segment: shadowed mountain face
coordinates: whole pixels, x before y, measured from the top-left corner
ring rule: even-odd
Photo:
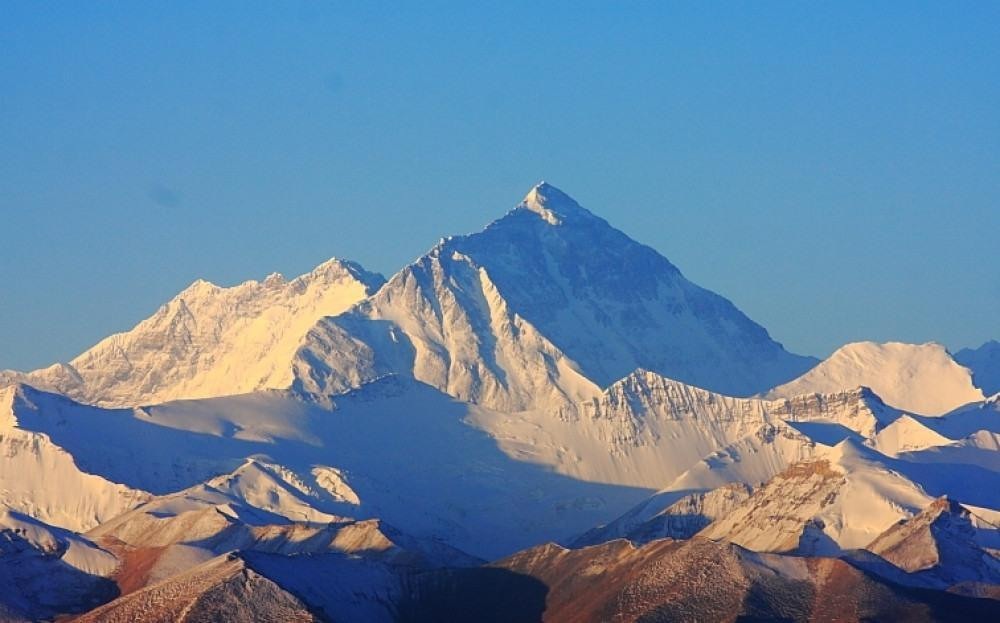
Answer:
[[[118,591],[114,583],[106,577],[117,565],[116,557],[89,540],[66,530],[47,525],[31,517],[0,507],[0,621],[27,621],[51,618],[59,614],[84,612],[116,596]]]
[[[975,384],[988,396],[1000,392],[1000,342],[993,339],[974,349],[967,348],[959,351],[955,354],[955,360],[972,371]]]

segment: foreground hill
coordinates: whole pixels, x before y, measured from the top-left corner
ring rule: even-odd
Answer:
[[[996,602],[897,585],[839,559],[798,557],[754,553],[736,546],[696,538],[686,541],[658,540],[638,548],[623,540],[571,551],[551,544],[533,548],[492,564],[489,569],[424,575],[411,592],[415,599],[404,605],[402,621],[454,620],[567,622],[784,620],[791,621],[954,621],[989,620],[998,613]]]

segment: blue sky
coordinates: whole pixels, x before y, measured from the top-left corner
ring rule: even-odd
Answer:
[[[823,356],[844,342],[863,339],[943,342],[953,349],[1000,337],[1000,8],[998,3],[503,3],[491,8],[433,2],[400,7],[379,3],[21,3],[0,3],[0,367],[30,368],[70,358],[107,334],[128,328],[199,276],[226,285],[271,273],[299,274],[331,256],[347,257],[388,275],[447,235],[477,230],[515,204],[534,182],[545,178],[636,239],[657,248],[693,280],[728,297],[793,351]]]

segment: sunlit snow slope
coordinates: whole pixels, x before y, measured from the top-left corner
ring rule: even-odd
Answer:
[[[897,408],[921,415],[940,415],[966,404],[983,400],[984,396],[981,390],[974,386],[971,372],[957,363],[942,345],[934,343],[921,344],[859,342],[843,346],[828,358],[799,378],[778,387],[765,395],[770,398],[787,397],[815,392],[830,393],[862,386],[869,387],[887,403]]]
[[[194,398],[238,394],[264,388],[283,388],[292,384],[292,357],[304,335],[322,317],[339,313],[377,289],[385,279],[350,262],[332,259],[306,274],[290,281],[275,273],[263,281],[250,281],[225,289],[200,279],[129,331],[110,336],[68,363],[25,374],[10,372],[0,373],[0,378],[16,379],[59,392],[84,402],[106,406],[149,404],[180,398]]]

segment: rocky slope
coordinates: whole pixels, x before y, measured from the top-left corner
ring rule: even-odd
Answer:
[[[897,521],[918,512],[933,500],[919,486],[880,463],[877,454],[848,439],[812,460],[795,464],[753,492],[749,498],[699,533],[702,537],[731,542],[756,551],[816,554],[835,554],[845,550],[863,547]]]
[[[187,571],[114,600],[76,619],[82,623],[132,623],[138,621],[153,623],[188,623],[214,621],[273,621],[309,623],[322,620],[313,615],[303,603],[269,579],[254,571],[238,555],[225,555],[207,561]]]
[[[996,615],[996,602],[898,586],[837,559],[756,554],[738,547],[697,538],[686,541],[659,540],[637,548],[623,540],[571,551],[552,544],[532,548],[482,569],[450,574],[431,573],[412,583],[409,602],[404,602],[401,621],[461,620],[494,621],[598,622],[611,621],[715,621],[740,620],[837,621],[875,620],[942,621],[988,620]]]
[[[638,545],[662,538],[680,539],[691,538],[713,522],[726,516],[750,497],[752,490],[748,485],[741,483],[732,483],[707,491],[688,494],[663,508],[659,494],[652,497],[609,524],[586,532],[571,543],[571,547],[582,547],[598,544],[617,539],[626,539]]]
[[[866,547],[905,572],[918,574],[946,588],[967,594],[1000,597],[1000,527],[980,517],[954,500],[939,497],[917,515],[898,522]]]
[[[19,512],[3,508],[0,511],[0,588],[0,621],[33,621],[47,619],[59,614],[84,612],[115,596],[117,592],[114,583],[108,579],[119,563],[112,554],[91,541],[72,532],[48,525]]]

